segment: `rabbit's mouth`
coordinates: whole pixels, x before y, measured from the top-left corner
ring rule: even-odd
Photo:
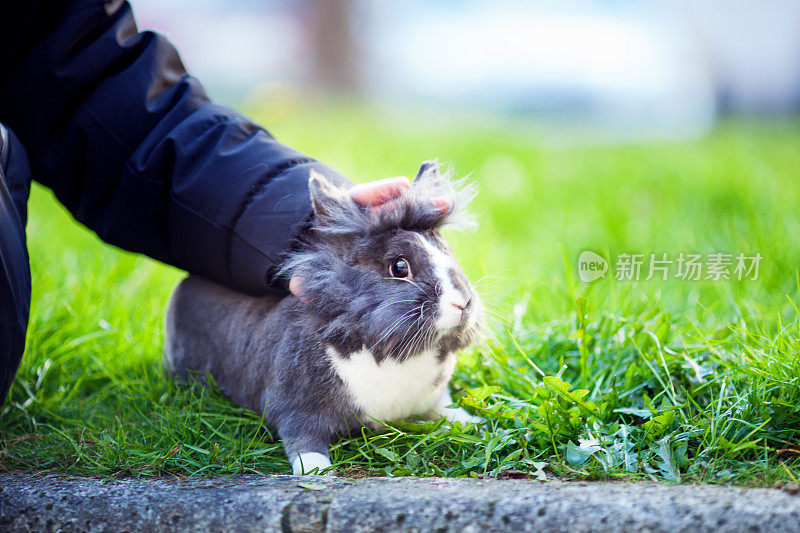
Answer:
[[[469,312],[468,310],[469,302],[462,304],[450,302],[443,305],[439,312],[439,317],[437,321],[437,327],[444,332],[466,323],[469,318]]]
[[[479,337],[484,325],[484,313],[482,301],[475,296],[467,301],[466,305],[457,312],[451,311],[451,315],[444,318],[440,315],[436,322],[436,326],[438,330],[438,340],[441,347],[447,351],[453,351],[465,348],[475,342]],[[441,327],[446,323],[448,327]]]
[[[452,301],[441,305],[438,319],[436,325],[443,333],[461,327],[467,329],[478,327],[483,313],[482,305],[479,299],[475,297],[470,297],[457,303]]]

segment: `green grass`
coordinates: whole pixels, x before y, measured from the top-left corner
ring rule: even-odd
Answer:
[[[250,109],[281,139],[328,162],[356,180],[413,173],[421,160],[436,156],[472,177],[481,190],[474,207],[482,226],[474,234],[451,236],[468,274],[478,282],[492,310],[491,331],[476,349],[462,354],[452,385],[459,402],[488,419],[482,428],[410,421],[336,442],[331,455],[341,474],[491,476],[508,469],[587,479],[616,478],[767,484],[800,478],[800,327],[798,320],[800,245],[800,129],[797,122],[730,122],[700,140],[586,147],[550,146],[522,128],[466,120],[454,125],[376,114],[348,106],[299,109],[291,107]],[[170,383],[160,366],[163,310],[180,272],[107,246],[73,222],[44,189],[36,187],[32,196],[29,235],[35,295],[27,351],[9,400],[0,410],[0,468],[115,476],[136,476],[290,472],[279,443],[256,415],[231,404],[217,392]],[[613,258],[619,253],[760,253],[763,257],[758,280],[617,282],[612,275],[587,285],[575,275],[577,255],[586,248]]]

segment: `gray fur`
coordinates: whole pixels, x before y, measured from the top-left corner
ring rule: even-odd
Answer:
[[[390,357],[403,361],[432,350],[444,356],[472,343],[482,322],[482,307],[479,298],[459,267],[447,270],[453,284],[468,298],[463,316],[481,319],[463,321],[446,332],[435,330],[440,289],[418,239],[421,235],[447,255],[453,254],[437,229],[455,218],[469,195],[456,190],[447,177],[440,174],[436,162],[427,162],[407,192],[380,209],[358,207],[347,194],[316,174],[308,182],[316,220],[298,247],[284,259],[280,276],[302,278],[303,302],[293,295],[252,297],[237,293],[193,275],[180,282],[171,298],[166,319],[165,366],[178,379],[210,374],[224,393],[234,402],[263,414],[266,421],[276,427],[290,459],[299,453],[314,452],[327,456],[332,436],[369,425],[332,365],[325,347],[330,346],[345,358],[368,347],[378,363]],[[410,262],[414,283],[389,277],[387,264],[401,254]],[[430,202],[430,197],[447,197],[451,207],[445,212],[437,211]],[[419,379],[441,380],[440,374]]]

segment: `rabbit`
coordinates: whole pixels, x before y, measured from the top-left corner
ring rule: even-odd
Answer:
[[[189,275],[172,292],[166,316],[164,358],[165,369],[179,380],[210,374],[222,392],[235,403],[261,413],[267,423],[276,428],[295,476],[330,468],[329,446],[334,435],[419,415],[434,419],[442,417],[465,423],[481,421],[453,404],[447,385],[456,364],[457,351],[472,345],[484,324],[484,306],[438,230],[444,225],[464,221],[463,206],[474,196],[468,187],[456,187],[435,162],[425,162],[407,190],[395,199],[374,208],[357,205],[344,190],[313,171],[308,180],[314,219],[295,249],[283,260],[279,275],[291,278],[294,294],[253,297],[233,291],[195,275]]]

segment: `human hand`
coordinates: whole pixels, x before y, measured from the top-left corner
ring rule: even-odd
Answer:
[[[356,185],[349,190],[351,197],[357,204],[378,209],[400,196],[403,192],[409,188],[410,182],[409,178],[404,176],[399,176],[376,180],[371,182]],[[431,202],[437,210],[447,211],[451,205],[446,198],[431,198]]]
[[[409,178],[404,176],[390,177],[356,185],[349,190],[351,198],[359,205],[375,207],[383,204],[400,196],[403,192],[409,188],[410,182]]]

